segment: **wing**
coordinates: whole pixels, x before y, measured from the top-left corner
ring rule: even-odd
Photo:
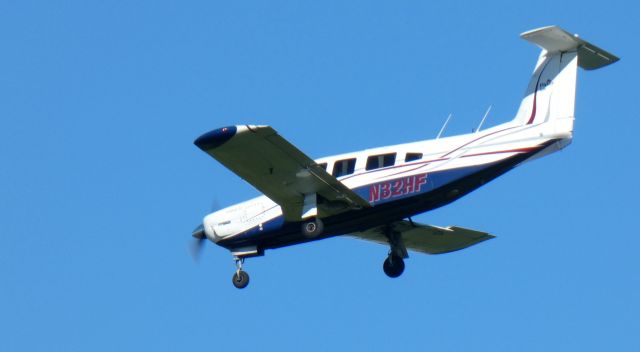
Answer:
[[[303,208],[306,214],[316,214],[306,212],[307,207],[314,209],[316,203],[332,204],[324,210],[320,205],[318,216],[323,217],[340,211],[371,206],[370,204],[352,191],[333,176],[329,174],[309,157],[279,135],[275,130],[268,126],[241,125],[216,129],[201,136],[193,143],[266,195],[281,207],[286,220],[299,221],[303,216]]]
[[[426,225],[407,221],[396,221],[391,226],[391,230],[397,232],[401,233],[401,237],[405,247],[410,250],[431,254],[441,254],[459,250],[496,237],[487,233],[455,226],[445,227],[439,227],[430,225]],[[384,233],[385,227],[377,227],[361,232],[349,234],[350,236],[387,245],[388,241]]]

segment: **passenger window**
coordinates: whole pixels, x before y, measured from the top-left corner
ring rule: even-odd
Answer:
[[[408,162],[417,160],[422,159],[423,155],[422,153],[407,153],[405,158],[405,162]]]
[[[366,170],[370,170],[384,167],[393,166],[395,162],[396,153],[390,153],[388,154],[376,155],[368,157],[366,166]]]
[[[334,163],[332,175],[336,177],[338,177],[354,173],[356,160],[357,159],[353,158],[352,159],[348,159],[337,161]]]

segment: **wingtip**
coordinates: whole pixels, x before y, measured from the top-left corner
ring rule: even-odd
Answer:
[[[229,127],[224,127],[213,130],[206,133],[197,138],[194,142],[194,144],[204,151],[216,148],[225,143],[229,140],[236,134],[237,130],[237,126],[227,126]]]

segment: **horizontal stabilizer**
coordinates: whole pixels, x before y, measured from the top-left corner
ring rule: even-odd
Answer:
[[[589,70],[597,69],[613,63],[620,59],[616,56],[564,30],[557,26],[550,26],[532,30],[521,34],[522,38],[537,45],[549,53],[574,51],[578,51],[578,65],[584,69]]]
[[[417,223],[403,220],[392,223],[390,230],[401,234],[402,240],[407,249],[429,254],[439,254],[451,252],[463,249],[481,242],[494,238],[494,236],[488,233],[454,226],[446,227],[441,227]],[[389,244],[385,234],[385,226],[368,229],[366,231],[348,234],[350,236],[382,244]]]

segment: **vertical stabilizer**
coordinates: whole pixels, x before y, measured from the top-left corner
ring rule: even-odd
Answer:
[[[522,38],[539,46],[542,50],[514,122],[521,125],[530,125],[553,121],[561,129],[557,132],[570,133],[573,129],[577,72],[578,66],[588,70],[596,69],[618,61],[617,57],[567,32],[556,26],[550,26],[526,32],[521,35]]]

